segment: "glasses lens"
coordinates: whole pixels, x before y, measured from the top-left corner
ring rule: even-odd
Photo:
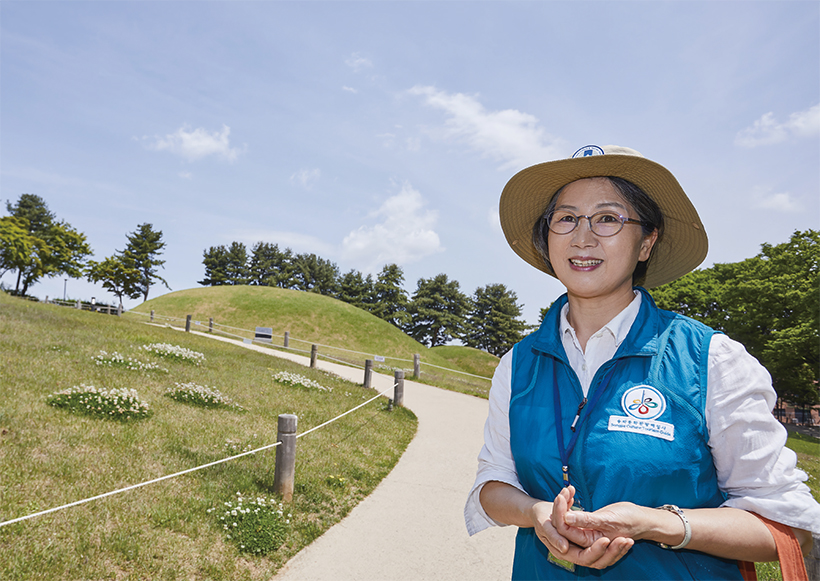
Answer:
[[[566,234],[575,229],[579,218],[570,212],[562,211],[556,211],[549,217],[548,226],[550,230],[557,234]]]
[[[590,217],[590,223],[592,231],[596,234],[603,237],[612,236],[618,233],[623,228],[624,219],[618,214],[611,212],[599,212]]]

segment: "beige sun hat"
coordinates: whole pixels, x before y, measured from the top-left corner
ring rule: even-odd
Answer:
[[[527,168],[514,175],[505,186],[500,199],[499,210],[501,224],[508,243],[519,256],[536,268],[550,275],[555,276],[537,251],[532,241],[533,226],[543,214],[553,195],[563,186],[582,178],[614,176],[627,180],[638,186],[658,204],[664,216],[664,231],[649,262],[644,284],[648,288],[656,287],[678,279],[701,264],[708,252],[708,239],[698,213],[674,176],[663,166],[644,157],[633,149],[613,145],[601,147],[590,145],[580,149],[570,158],[538,164]]]

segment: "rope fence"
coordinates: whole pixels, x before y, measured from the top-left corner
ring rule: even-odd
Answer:
[[[421,378],[421,365],[441,370],[447,373],[490,382],[491,378],[422,361],[417,353],[412,360],[393,356],[378,356],[368,353],[331,345],[311,342],[293,337],[287,332],[283,335],[266,334],[264,340],[258,339],[258,331],[261,327],[254,331],[216,323],[211,317],[207,324],[197,320],[193,320],[190,315],[185,319],[163,315],[157,315],[152,310],[150,314],[134,311],[125,311],[127,313],[150,318],[152,323],[156,320],[183,323],[186,331],[190,331],[191,326],[207,327],[208,332],[217,332],[229,337],[278,349],[283,349],[304,354],[317,352],[317,356],[346,365],[362,368],[361,364],[353,360],[333,356],[325,352],[318,352],[318,348],[356,355],[382,363],[391,362],[412,363],[414,368],[405,370],[411,372],[415,378]],[[311,350],[299,349],[290,345],[291,340],[311,346]],[[272,344],[273,338],[282,339],[282,344]],[[233,333],[223,329],[241,332],[242,334]]]
[[[101,494],[6,521],[0,522],[0,528],[13,524],[91,502],[194,472],[266,450],[277,447],[287,446],[290,436],[294,441],[331,424],[381,397],[389,391],[398,389],[398,382],[364,402],[319,425],[312,428],[300,434],[295,434],[296,422],[296,416],[291,414],[280,414],[279,419],[279,431],[276,443],[266,445],[258,448],[181,471]],[[292,499],[295,459],[295,446],[290,446],[290,454],[277,454],[275,465],[274,480],[274,487],[276,491],[283,495],[283,500],[289,503]],[[281,429],[283,424],[292,424],[293,428],[292,433]]]

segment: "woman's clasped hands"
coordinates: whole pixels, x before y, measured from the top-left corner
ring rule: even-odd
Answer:
[[[561,491],[555,499],[549,512],[549,503],[539,503],[534,509],[535,530],[539,538],[554,556],[562,560],[590,568],[603,569],[618,562],[645,533],[645,509],[634,504],[625,502],[613,504],[594,512],[572,510],[575,491],[574,487],[568,486]]]

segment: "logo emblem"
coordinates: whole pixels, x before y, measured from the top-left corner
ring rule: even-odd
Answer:
[[[627,390],[624,394],[621,401],[622,408],[627,415],[637,419],[648,420],[652,420],[661,416],[664,412],[666,408],[666,401],[663,395],[654,387],[647,385],[638,385]]]
[[[599,155],[604,155],[605,153],[602,148],[594,145],[589,145],[581,148],[576,151],[572,156],[572,158],[586,157],[590,156]]]

